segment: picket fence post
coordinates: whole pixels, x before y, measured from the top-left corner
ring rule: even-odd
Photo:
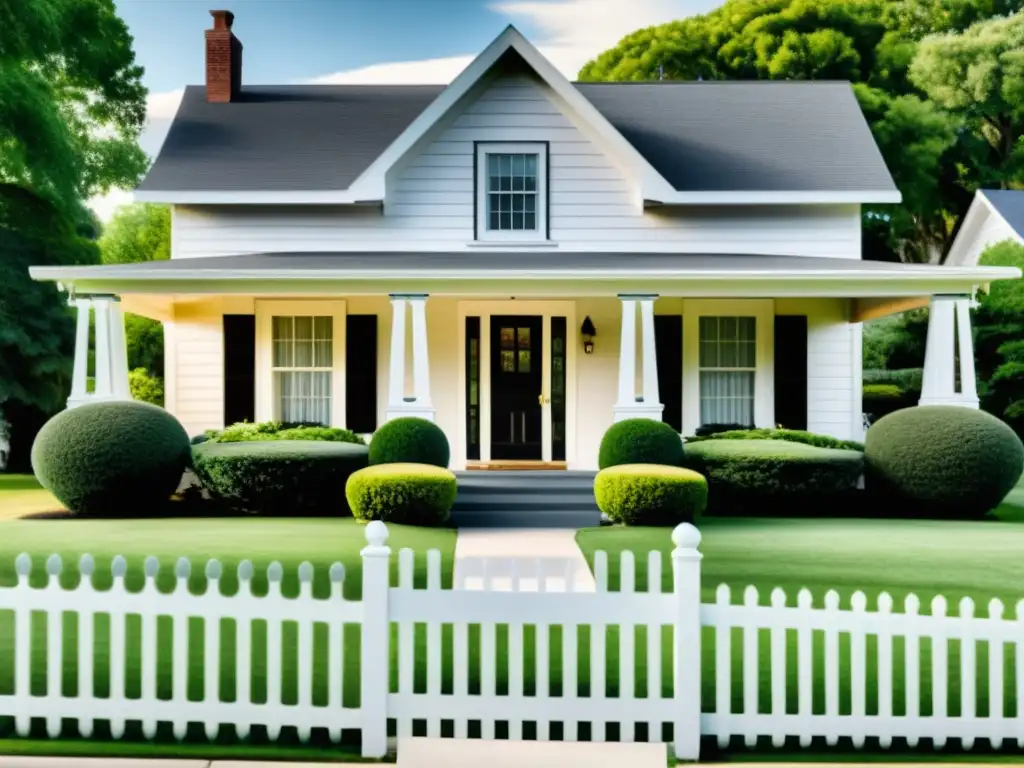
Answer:
[[[696,761],[700,754],[701,718],[701,554],[698,549],[702,536],[696,527],[684,522],[673,529],[672,538],[675,548],[672,553],[673,573],[673,590],[676,609],[673,634],[674,702],[675,717],[673,726],[674,752],[677,760]]]
[[[380,521],[372,521],[367,526],[365,534],[368,545],[361,550],[363,571],[362,586],[363,617],[360,656],[361,681],[362,757],[383,758],[387,751],[387,705],[389,689],[390,631],[388,601],[390,548],[385,544],[389,535],[386,525]]]

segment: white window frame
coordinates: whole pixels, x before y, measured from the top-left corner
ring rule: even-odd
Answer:
[[[754,426],[759,428],[774,427],[774,327],[775,301],[771,299],[686,299],[683,308],[683,435],[692,435],[701,424],[700,411],[700,317],[716,316],[723,317],[753,317],[755,321],[756,363],[754,387]]]
[[[548,147],[546,142],[524,142],[514,143],[478,142],[476,148],[476,240],[482,242],[539,242],[548,240]],[[489,154],[536,154],[538,159],[537,164],[536,216],[537,226],[536,230],[503,230],[497,231],[488,229],[488,205],[487,172],[488,158]]]
[[[331,300],[311,299],[307,300],[259,300],[255,301],[256,327],[256,357],[255,408],[257,421],[268,421],[277,419],[277,405],[273,382],[275,370],[328,370],[323,368],[311,369],[277,369],[273,367],[273,316],[332,317],[332,345],[331,416],[330,427],[345,427],[346,404],[345,397],[346,304],[345,300]]]

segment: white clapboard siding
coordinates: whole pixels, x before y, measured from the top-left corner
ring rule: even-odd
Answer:
[[[568,115],[562,112],[547,85],[527,75],[512,73],[494,80],[477,98],[447,117],[435,139],[417,149],[389,182],[384,210],[367,207],[225,206],[176,206],[173,224],[174,258],[182,258],[260,252],[364,250],[463,250],[474,239],[474,142],[549,142],[550,236],[560,250],[668,251],[692,253],[746,253],[860,258],[860,214],[858,205],[794,206],[699,206],[644,210],[637,197],[635,180]]]
[[[925,614],[916,595],[908,595],[897,613],[891,596],[854,593],[845,601],[833,590],[817,603],[806,588],[795,595],[719,585],[713,603],[701,603],[700,533],[684,523],[673,532],[671,590],[663,591],[661,552],[646,554],[646,591],[632,551],[620,553],[618,590],[610,588],[608,555],[594,554],[595,592],[575,593],[569,571],[559,581],[537,577],[553,567],[541,559],[529,564],[529,577],[496,562],[482,562],[482,590],[445,589],[441,552],[425,553],[426,583],[414,584],[417,554],[407,549],[398,553],[398,581],[392,586],[386,526],[370,523],[362,556],[362,600],[343,599],[344,567],[331,566],[329,597],[313,596],[314,567],[299,565],[297,596],[282,595],[283,567],[269,564],[266,595],[253,594],[254,565],[239,563],[236,592],[222,591],[223,569],[215,559],[204,566],[205,591],[190,592],[192,565],[182,557],[165,580],[155,557],[145,560],[141,588],[128,586],[126,559],[112,559],[110,587],[101,589],[91,556],[80,559],[78,585],[68,590],[59,583],[63,564],[55,554],[32,582],[32,560],[23,554],[16,561],[17,584],[0,588],[0,612],[14,613],[14,692],[0,695],[0,716],[12,717],[21,737],[39,720],[50,738],[75,735],[89,736],[106,720],[115,739],[124,735],[129,721],[141,722],[143,736],[154,739],[163,723],[181,740],[190,725],[200,725],[210,741],[229,723],[241,739],[262,725],[272,740],[291,727],[304,742],[320,727],[337,743],[343,728],[360,730],[363,756],[377,758],[387,754],[389,719],[400,739],[412,735],[497,738],[576,739],[670,741],[677,759],[697,760],[701,735],[715,738],[723,749],[732,743],[810,746],[815,738],[832,745],[848,739],[858,749],[874,739],[885,749],[897,740],[969,750],[978,745],[1024,748],[1024,600],[1016,604],[1012,618],[998,599],[977,612],[974,601],[964,597],[952,609],[941,595],[931,600]],[[345,624],[360,625],[360,708],[344,707]],[[701,712],[702,627],[711,640],[712,710]],[[95,650],[109,648],[109,697],[96,697]],[[201,701],[189,700],[189,660],[194,650],[202,650]],[[260,661],[267,671],[266,700],[255,702],[249,675]],[[297,657],[298,698],[285,703],[282,674]],[[33,663],[45,651],[46,690],[32,695]],[[61,672],[77,659],[78,695],[66,697]],[[255,622],[266,627],[266,659],[257,659],[251,639]],[[126,690],[126,665],[141,669],[141,696]],[[161,699],[158,672],[170,656],[170,697]],[[326,625],[330,649],[316,654],[313,639],[318,625]],[[161,645],[157,616],[171,620],[170,649]],[[66,613],[76,614],[76,649],[64,635]],[[313,675],[326,677],[327,699],[314,701]],[[895,681],[894,646],[904,646],[902,678]],[[222,699],[221,679],[229,668],[237,686]],[[672,645],[672,681],[664,679],[667,637]],[[814,674],[822,673],[823,700],[814,699]],[[286,645],[283,629],[293,621],[297,642]],[[100,614],[109,615],[109,638],[98,630]],[[980,643],[987,647],[987,665],[978,665]],[[233,659],[221,654],[224,644],[236,646]],[[960,703],[949,707],[951,690],[960,690]],[[189,631],[189,619],[200,619],[201,632]],[[587,634],[588,664],[579,656]],[[45,614],[45,624],[31,621],[34,612]],[[988,691],[980,716],[978,692]],[[896,687],[906,688],[897,707]],[[926,684],[932,701],[920,700]],[[950,667],[954,647],[960,662]]]

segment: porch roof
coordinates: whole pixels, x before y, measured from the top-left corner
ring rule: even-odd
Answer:
[[[611,295],[629,292],[684,296],[894,296],[965,292],[997,280],[1018,278],[1021,274],[1017,268],[970,266],[958,267],[878,262],[836,258],[739,254],[706,254],[536,251],[477,248],[460,252],[283,252],[182,259],[119,265],[30,267],[30,274],[37,280],[58,281],[81,292],[140,293],[243,293],[276,292],[319,293],[339,291],[358,293],[433,293],[503,295],[516,291],[539,295]]]

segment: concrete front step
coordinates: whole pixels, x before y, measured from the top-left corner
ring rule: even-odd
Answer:
[[[593,494],[593,472],[497,471],[477,472],[457,472],[459,490],[452,512],[452,523],[459,527],[502,528],[576,528],[600,525],[600,516]]]
[[[538,510],[553,509],[590,511],[596,509],[596,503],[592,492],[574,493],[542,493],[524,494],[516,492],[498,493],[475,489],[465,491],[460,489],[455,506],[459,511],[483,511],[516,508],[534,509]]]
[[[474,512],[453,510],[451,516],[451,525],[460,528],[581,528],[597,527],[601,524],[600,513],[596,510],[592,512],[555,510],[539,512],[526,511],[522,510]]]

